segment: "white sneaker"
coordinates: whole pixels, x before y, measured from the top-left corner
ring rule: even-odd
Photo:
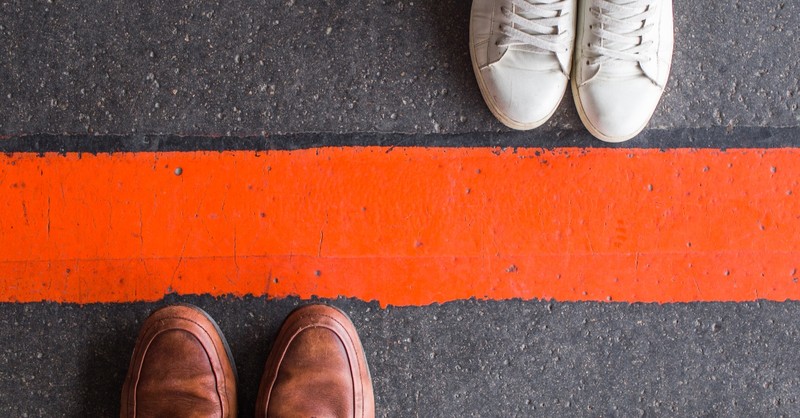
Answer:
[[[473,0],[470,27],[470,49],[474,71],[482,94],[490,110],[503,123],[510,128],[525,130],[540,126],[552,116],[561,100],[568,84],[575,35],[576,9],[575,0]]]
[[[673,49],[673,25],[672,0],[582,0],[579,10],[572,89],[578,113],[587,129],[596,137],[606,142],[621,142],[632,138],[644,129],[653,114],[662,94],[669,75]]]

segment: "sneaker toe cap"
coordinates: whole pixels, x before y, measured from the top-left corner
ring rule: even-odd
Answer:
[[[579,87],[579,95],[578,99],[583,109],[583,115],[590,131],[600,139],[609,142],[622,142],[634,137],[646,126],[653,114],[662,94],[662,90],[648,79],[641,78],[632,80],[616,81],[596,80]]]
[[[516,68],[502,64],[488,66],[480,72],[485,86],[484,96],[487,102],[492,110],[501,122],[514,129],[532,129],[542,124],[548,120],[560,103],[569,80],[560,71],[546,70],[542,71]]]

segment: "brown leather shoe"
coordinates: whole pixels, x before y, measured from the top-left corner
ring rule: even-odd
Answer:
[[[323,305],[310,305],[295,310],[285,321],[269,356],[261,382],[256,407],[256,417],[345,417],[374,418],[374,400],[371,380],[363,349],[353,324],[345,314],[337,309]]]
[[[237,417],[237,400],[235,367],[225,339],[215,322],[202,309],[189,305],[177,305],[163,308],[155,312],[145,321],[138,337],[122,392],[121,417]]]

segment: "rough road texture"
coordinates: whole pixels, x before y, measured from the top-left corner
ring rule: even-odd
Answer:
[[[535,147],[606,146],[584,132],[568,92],[556,116],[540,130],[513,134],[496,122],[484,105],[473,77],[468,50],[469,0],[179,0],[0,0],[0,152],[125,152],[288,149],[363,145]],[[667,305],[464,301],[438,306],[381,309],[375,304],[349,300],[328,301],[349,312],[360,331],[374,377],[379,416],[567,416],[800,416],[800,353],[798,346],[800,303],[711,303]],[[675,1],[676,45],[671,81],[648,131],[623,147],[797,147],[800,143],[800,42],[800,2],[789,0]],[[139,326],[150,311],[164,303],[88,305],[33,303],[0,305],[0,416],[113,416],[117,414],[120,388]],[[197,302],[217,319],[232,345],[241,380],[241,416],[251,416],[256,387],[270,344],[282,320],[301,301],[169,296],[167,302]]]
[[[701,304],[680,305],[566,304],[543,302],[460,302],[428,307],[379,309],[377,305],[351,300],[327,301],[347,311],[360,331],[374,380],[379,417],[605,416],[797,416],[800,412],[800,353],[796,348],[800,327],[795,319],[800,313],[800,303]],[[119,393],[139,326],[151,310],[162,304],[134,304],[120,305],[1,304],[0,313],[0,415],[8,417],[29,416],[114,416],[118,411]],[[280,324],[299,300],[189,298],[171,299],[196,303],[217,319],[231,346],[240,376],[241,416],[251,416],[263,363]]]
[[[148,1],[100,0],[65,1],[61,0],[11,1],[0,1],[0,135],[31,133],[152,133],[214,135],[257,135],[268,133],[329,132],[455,133],[504,130],[486,109],[474,80],[467,46],[470,0],[409,1],[317,0]],[[650,128],[670,129],[712,127],[798,126],[800,47],[796,41],[800,24],[800,2],[783,0],[706,2],[689,0],[675,0],[676,45],[671,82]],[[569,92],[561,108],[541,131],[581,129]]]

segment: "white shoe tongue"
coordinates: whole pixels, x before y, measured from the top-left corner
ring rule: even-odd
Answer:
[[[608,0],[609,3],[611,3],[622,6],[630,5],[634,3],[636,3],[640,0]],[[638,9],[637,14],[646,10],[647,6],[641,6]]]
[[[634,61],[611,60],[603,63],[603,72],[607,75],[618,76],[623,77],[641,75],[642,71],[638,62]],[[637,46],[637,43],[631,42],[624,42],[605,40],[603,42],[604,46],[610,49],[621,50],[625,50]],[[637,10],[633,11],[627,11],[623,13],[604,11],[610,16],[617,18],[624,18],[628,16],[636,16],[646,11],[646,7],[641,7]],[[645,22],[631,22],[631,24],[625,24],[625,32],[641,28]],[[610,2],[615,4],[624,5],[636,2],[637,0],[632,1],[628,0],[610,0]],[[616,32],[618,30],[622,32],[622,29],[609,28],[608,29]],[[641,41],[637,37],[636,41]]]
[[[518,15],[527,19],[546,17],[557,17],[557,11],[542,11],[542,14],[538,13],[524,12],[520,9],[516,9],[516,6],[513,6],[517,12]],[[537,1],[533,0],[527,0],[527,3],[534,5],[551,4],[559,2],[561,0],[541,0]]]
[[[541,18],[545,18],[558,17],[558,11],[543,10],[539,13],[530,12],[526,12],[521,9],[517,8],[516,6],[512,6],[517,15],[526,19],[533,20]],[[538,1],[532,0],[526,0],[528,3],[533,5],[550,4],[557,2],[561,0],[542,0]],[[539,32],[535,32],[519,27],[515,26],[516,28],[521,30],[532,35],[540,34]],[[557,30],[555,27],[550,34],[557,34]]]
[[[504,58],[504,62],[511,66],[539,71],[561,71],[560,65],[555,53],[550,52],[546,53],[537,53],[511,46],[506,54]]]
[[[634,76],[639,76],[643,74],[643,72],[638,62],[620,61],[607,61],[602,64],[602,70],[603,75],[615,78],[626,78]]]
[[[546,51],[540,51],[532,52],[530,47],[510,46],[508,52],[515,51],[516,59],[518,61],[527,68],[538,70],[554,70],[561,71],[560,65],[555,53]],[[515,14],[529,20],[536,21],[537,19],[558,17],[559,12],[554,10],[540,10],[536,12],[527,12],[520,8],[513,5]],[[548,31],[543,33],[529,28],[513,25],[516,29],[534,36],[541,35],[557,35],[559,31],[558,27],[553,27]],[[524,0],[528,3],[535,6],[557,3],[563,0]]]

